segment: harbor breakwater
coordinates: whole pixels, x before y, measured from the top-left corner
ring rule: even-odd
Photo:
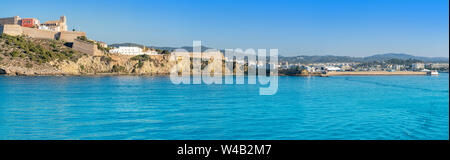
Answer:
[[[328,72],[324,75],[327,76],[363,76],[367,76],[386,75],[428,75],[428,73],[427,72],[423,72],[405,71],[395,71],[391,72],[385,71],[354,71],[352,72]]]

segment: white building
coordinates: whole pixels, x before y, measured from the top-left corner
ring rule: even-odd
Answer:
[[[329,71],[338,71],[342,70],[338,67],[331,66],[324,68]]]
[[[399,71],[403,70],[405,67],[404,65],[394,65],[393,68],[394,70]]]
[[[157,53],[156,51],[152,51],[150,50],[146,52],[143,52],[143,49],[139,47],[134,47],[120,46],[119,48],[115,48],[110,50],[110,53],[114,53],[126,55],[145,55],[143,54],[150,55],[157,55]]]

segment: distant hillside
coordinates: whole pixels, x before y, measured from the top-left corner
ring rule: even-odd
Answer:
[[[184,49],[189,52],[191,52],[193,51],[193,47],[185,46],[177,48],[178,47],[165,47],[151,46],[147,46],[139,44],[133,43],[116,43],[118,44],[114,44],[108,45],[113,47],[126,46],[132,46],[139,47],[143,48],[144,46],[148,48],[152,48],[164,50],[173,51],[176,49]],[[202,51],[206,51],[208,49],[212,49],[212,48],[204,46],[202,46]]]
[[[327,55],[329,56],[304,56],[286,57],[280,56],[279,59],[280,62],[284,62],[286,61],[292,64],[295,63],[333,63],[352,62],[359,62],[363,61],[363,58],[352,57],[346,56],[333,56]]]
[[[125,46],[136,47],[141,47],[142,48],[146,45],[142,45],[134,43],[119,43],[117,44],[111,44],[108,46],[115,47]]]
[[[419,60],[427,63],[432,62],[436,63],[438,62],[443,63],[447,63],[449,62],[449,58],[441,57],[422,57],[405,54],[389,53],[387,54],[379,54],[367,57],[360,57],[338,56],[330,56],[332,55],[324,56],[306,56],[284,57],[280,57],[279,60],[282,61],[287,61],[290,63],[330,63],[351,62],[368,62],[381,61],[385,61],[393,59],[397,59],[406,60],[410,59]]]
[[[282,56],[279,57],[279,61],[283,61],[283,62],[287,61],[290,63],[330,63],[351,62],[365,62],[382,61],[386,61],[392,59],[399,59],[404,60],[413,59],[422,61],[428,63],[432,62],[435,63],[448,63],[450,58],[442,57],[427,57],[415,56],[407,54],[401,53],[387,53],[385,54],[377,54],[372,56],[364,57],[337,56],[330,55],[320,56],[306,56],[306,55],[286,57]],[[193,49],[194,48],[186,46],[178,48],[174,47],[165,47],[149,46],[145,47],[171,51],[178,49],[184,49],[192,53]],[[120,43],[116,44],[109,45],[114,47],[125,46],[134,46],[143,47],[144,45],[137,44],[133,43]],[[209,47],[202,46],[202,51],[209,49],[213,49]]]
[[[386,54],[379,54],[367,57],[365,57],[365,60],[368,61],[383,61],[391,59],[400,59],[404,60],[409,59],[414,59],[426,62],[449,62],[449,58],[441,57],[424,57],[416,56],[400,53],[388,53]]]

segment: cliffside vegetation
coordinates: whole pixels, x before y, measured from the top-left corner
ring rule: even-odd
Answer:
[[[146,55],[139,55],[135,56],[129,59],[133,60],[138,61],[137,68],[142,68],[144,64],[144,61],[146,61],[150,60],[150,56]]]
[[[89,43],[93,43],[91,44],[96,43],[94,41],[90,40],[85,36],[84,36],[77,37],[78,40]]]
[[[29,38],[22,36],[10,36],[3,33],[0,37],[0,54],[4,57],[1,59],[7,58],[11,59],[18,58],[24,59],[29,61],[29,63],[37,63],[41,64],[56,60],[60,61],[64,60],[77,61],[83,54],[79,53],[64,45],[63,41],[51,40],[35,39]]]
[[[154,48],[155,51],[159,54],[170,54],[170,51],[169,50],[161,49]]]

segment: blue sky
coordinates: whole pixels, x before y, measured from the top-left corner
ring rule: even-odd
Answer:
[[[16,15],[25,18],[34,17],[42,21],[58,19],[60,15],[67,15],[69,28],[87,32],[89,38],[109,43],[130,42],[138,43],[147,45],[179,47],[192,45],[192,40],[201,40],[204,45],[216,48],[278,48],[281,55],[289,56],[298,55],[326,55],[365,56],[382,53],[406,53],[421,56],[434,56],[449,57],[449,0],[301,0],[297,1],[279,0],[266,1],[262,0],[208,0],[159,0],[151,1],[135,0],[89,1],[85,0],[69,1],[33,1],[23,0],[19,1],[2,1],[0,12],[0,17],[8,17]]]

